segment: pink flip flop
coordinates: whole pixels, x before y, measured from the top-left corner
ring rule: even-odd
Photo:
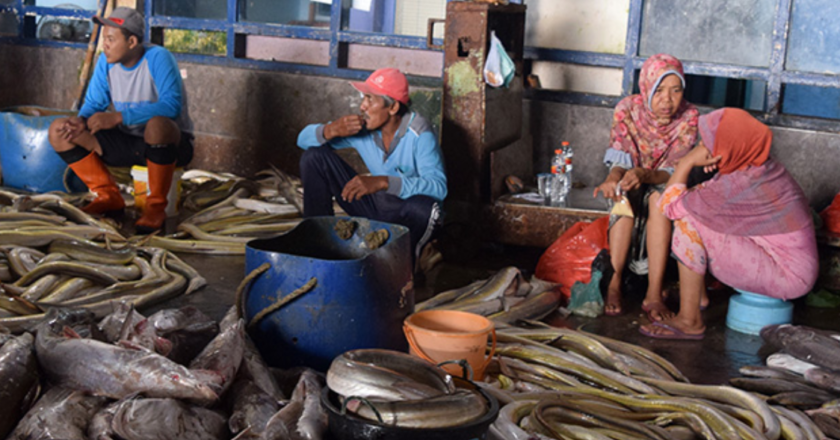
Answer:
[[[662,328],[671,332],[671,334],[661,334],[652,332],[642,326],[639,327],[640,333],[646,336],[657,339],[680,340],[702,340],[704,337],[704,333],[696,334],[688,334],[677,328],[661,322],[656,321],[651,324],[653,326]]]

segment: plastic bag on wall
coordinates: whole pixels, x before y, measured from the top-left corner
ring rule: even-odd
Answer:
[[[496,36],[494,31],[491,31],[491,38],[490,47],[484,69],[484,77],[487,84],[493,87],[499,87],[503,86],[508,87],[515,74],[515,66],[501,42]]]

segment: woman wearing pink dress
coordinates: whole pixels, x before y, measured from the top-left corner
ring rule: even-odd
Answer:
[[[671,249],[679,262],[680,292],[680,310],[676,317],[640,327],[640,332],[651,337],[669,339],[702,339],[705,327],[701,314],[700,301],[705,289],[704,277],[707,270],[721,282],[734,288],[785,300],[793,299],[807,294],[815,283],[818,273],[818,258],[814,228],[807,199],[800,187],[784,167],[769,156],[773,133],[769,128],[741,109],[727,108],[699,117],[700,143],[678,163],[659,202],[659,206],[666,217],[674,221]],[[687,190],[685,184],[693,167],[718,168],[718,174],[709,181]]]

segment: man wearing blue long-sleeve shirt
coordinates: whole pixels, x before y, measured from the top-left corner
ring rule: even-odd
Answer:
[[[103,53],[98,60],[81,109],[76,117],[59,119],[51,124],[49,135],[52,146],[97,197],[82,209],[90,213],[103,213],[122,210],[126,204],[105,165],[118,166],[144,165],[148,167],[149,192],[142,215],[135,225],[137,232],[147,233],[161,228],[166,217],[167,196],[175,168],[189,162],[193,152],[191,129],[184,102],[183,87],[177,63],[171,53],[159,46],[142,44],[145,25],[144,17],[134,9],[118,6],[108,18],[94,17],[94,21],[103,25]]]
[[[347,214],[403,225],[409,228],[414,258],[418,257],[441,220],[441,205],[448,191],[440,147],[430,125],[424,118],[408,109],[409,99],[407,79],[398,69],[378,69],[363,82],[350,83],[363,95],[360,115],[348,115],[326,124],[311,124],[298,135],[298,146],[305,150],[300,165],[304,191],[304,217],[333,215],[333,196]],[[371,175],[359,175],[335,153],[334,149],[353,148],[358,150]]]

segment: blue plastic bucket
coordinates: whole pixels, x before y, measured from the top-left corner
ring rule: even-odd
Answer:
[[[736,289],[737,293],[730,298],[726,322],[727,327],[733,330],[752,335],[759,335],[760,330],[765,326],[773,324],[783,324],[792,322],[793,304],[789,302],[746,291]]]
[[[338,217],[316,217],[303,220],[297,227],[278,237],[250,241],[246,247],[246,275],[267,262],[271,267],[255,278],[244,297],[243,314],[247,322],[282,298],[307,284],[313,277],[317,280],[314,288],[249,327],[249,333],[270,365],[279,368],[306,366],[325,372],[334,358],[340,354],[353,349],[378,348],[407,351],[407,344],[402,333],[403,320],[414,310],[414,292],[408,229],[402,226],[352,217],[342,219],[356,222],[357,228],[347,241],[339,237],[335,229]],[[390,235],[385,244],[372,250],[364,243],[368,232],[386,229]]]
[[[54,150],[48,140],[49,125],[58,118],[75,115],[75,112],[57,110],[30,106],[3,109],[0,113],[0,165],[3,171],[3,182],[4,186],[36,192],[65,191],[64,176],[67,165]]]

